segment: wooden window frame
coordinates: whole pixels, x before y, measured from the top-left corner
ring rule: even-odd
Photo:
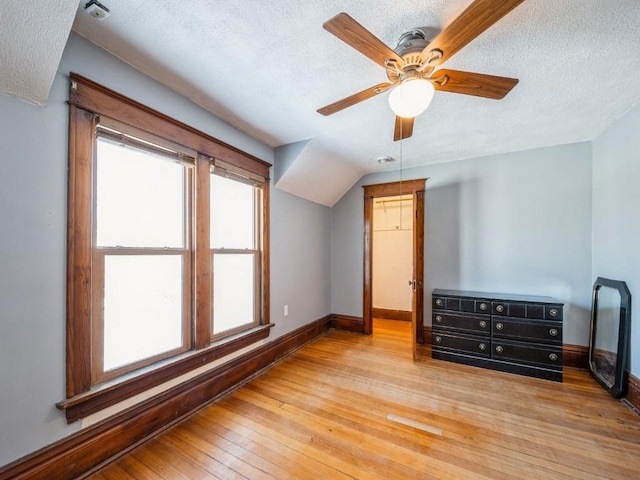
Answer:
[[[212,328],[212,341],[220,340],[235,334],[248,328],[251,328],[259,325],[259,320],[260,312],[259,308],[260,286],[260,259],[259,250],[243,249],[212,249],[211,253],[212,263],[216,255],[249,255],[253,256],[254,262],[254,318],[251,323],[241,325],[237,327],[217,333],[213,333],[214,328]],[[213,319],[212,327],[215,325],[215,317]]]
[[[182,247],[144,247],[100,246],[97,241],[97,221],[92,221],[92,287],[91,350],[92,354],[91,363],[92,385],[100,384],[141,368],[190,350],[191,344],[193,318],[191,305],[193,249],[193,200],[194,154],[180,162],[182,155],[175,152],[164,151],[168,143],[157,138],[149,136],[107,119],[101,118],[100,122],[105,123],[111,128],[115,127],[144,138],[150,142],[156,141],[162,145],[149,144],[129,138],[118,138],[111,132],[101,133],[98,128],[93,143],[102,138],[112,141],[119,141],[140,151],[165,157],[159,161],[171,161],[167,157],[172,156],[183,168],[183,189],[184,194],[183,231]],[[182,293],[183,297],[182,314],[182,339],[179,347],[106,371],[104,369],[104,313],[103,309],[104,271],[106,257],[118,255],[174,255],[182,257],[183,284]],[[97,202],[95,195],[91,198],[93,219],[97,218]],[[97,173],[93,172],[93,192],[97,191]],[[94,148],[94,167],[97,160],[97,152]]]
[[[79,75],[72,73],[70,77],[70,90],[68,214],[67,305],[67,398],[56,405],[66,411],[68,423],[82,418],[181,375],[268,336],[270,329],[269,242],[269,172],[270,164]],[[117,378],[96,377],[91,337],[92,323],[92,291],[93,286],[92,270],[95,266],[96,249],[92,242],[93,190],[93,165],[96,133],[100,118],[108,118],[110,122],[141,132],[153,139],[181,146],[195,153],[195,180],[193,187],[193,215],[196,225],[191,225],[192,245],[196,261],[191,261],[188,274],[193,284],[190,305],[193,315],[190,350],[160,361]],[[211,253],[209,242],[209,174],[211,165],[217,162],[250,177],[259,179],[262,184],[262,240],[260,260],[259,321],[253,328],[217,339],[212,344],[211,297],[212,286]],[[107,381],[96,386],[96,378]]]
[[[214,333],[215,325],[215,318],[212,318],[211,341],[217,341],[233,335],[245,329],[258,326],[260,323],[261,274],[260,275],[262,259],[260,254],[263,242],[262,235],[262,227],[264,213],[261,208],[264,196],[263,191],[264,186],[260,184],[256,185],[251,184],[254,188],[253,213],[254,216],[253,249],[241,248],[211,248],[210,252],[211,258],[211,271],[214,272],[214,257],[217,255],[252,255],[254,263],[254,320],[249,324],[244,324],[235,328],[218,333]],[[214,282],[212,282],[212,298],[215,305],[215,299],[213,293]],[[233,176],[229,180],[234,181]]]
[[[105,382],[141,368],[190,350],[191,329],[192,323],[190,294],[192,290],[191,273],[191,256],[188,249],[135,248],[108,248],[94,247],[92,278],[92,309],[94,313],[91,320],[92,325],[91,344],[92,385]],[[186,283],[183,287],[182,324],[182,341],[179,347],[106,371],[103,366],[103,338],[104,332],[103,297],[100,293],[104,291],[104,263],[107,255],[115,256],[120,255],[124,256],[151,255],[172,255],[182,257],[183,278]]]

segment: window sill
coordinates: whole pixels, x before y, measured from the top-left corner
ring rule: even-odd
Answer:
[[[273,324],[259,326],[245,332],[229,337],[201,350],[191,351],[172,359],[142,369],[109,382],[97,386],[89,391],[61,401],[56,404],[57,408],[65,411],[68,423],[74,422],[163,383],[178,377],[267,337]]]

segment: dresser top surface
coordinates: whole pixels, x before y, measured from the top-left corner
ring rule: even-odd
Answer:
[[[512,301],[534,303],[543,303],[559,305],[563,305],[563,302],[551,297],[542,296],[522,295],[513,294],[495,293],[468,291],[439,289],[433,289],[433,296],[458,297],[489,300]]]

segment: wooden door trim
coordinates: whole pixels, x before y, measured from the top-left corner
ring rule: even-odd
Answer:
[[[423,330],[424,320],[424,222],[425,190],[419,190],[414,193],[414,210],[415,214],[414,221],[415,228],[413,237],[415,257],[414,264],[414,279],[417,280],[416,289],[416,304],[413,311],[416,315],[416,320],[414,323],[414,333],[416,344],[424,344],[424,334]]]
[[[373,199],[379,197],[413,194],[413,204],[414,212],[419,211],[423,213],[416,218],[413,249],[418,248],[418,258],[422,265],[415,273],[422,274],[424,259],[424,195],[426,179],[419,179],[363,186],[364,192],[364,233],[363,278],[363,334],[372,334],[372,267],[373,233],[372,229],[373,219]],[[423,342],[423,314],[417,316],[415,328],[415,341]],[[422,291],[423,278],[416,278],[420,283],[420,288]],[[417,192],[423,192],[419,196]],[[414,244],[417,242],[423,245]],[[415,307],[420,308],[421,304]]]

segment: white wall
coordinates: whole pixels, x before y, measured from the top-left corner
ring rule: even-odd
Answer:
[[[611,126],[593,142],[593,258],[592,283],[597,276],[626,281],[632,296],[632,320],[630,346],[631,353],[630,370],[634,376],[640,377],[640,256],[638,252],[640,239],[640,106],[637,106]]]
[[[425,228],[425,325],[431,325],[430,292],[435,288],[442,288],[552,296],[565,302],[564,342],[584,345],[588,342],[591,274],[591,144],[581,143],[492,156],[404,170],[404,179],[427,178]],[[332,313],[362,316],[363,200],[362,185],[398,181],[399,171],[365,176],[334,207],[332,213]]]
[[[0,466],[51,443],[77,430],[79,424],[67,425],[64,414],[54,406],[65,394],[66,194],[68,123],[68,72],[74,71],[190,125],[271,163],[274,159],[273,149],[240,132],[164,86],[135,70],[84,39],[72,34],[67,45],[46,108],[35,107],[6,96],[0,96],[0,407]],[[330,313],[329,297],[330,209],[272,189],[271,282],[272,321],[276,323],[271,339]],[[285,320],[282,316],[283,303],[289,303],[291,313]]]
[[[402,198],[398,196],[377,198],[373,202],[373,237],[372,260],[372,307],[377,308],[408,311],[412,311],[412,291],[408,283],[413,275],[413,204],[412,197]]]

